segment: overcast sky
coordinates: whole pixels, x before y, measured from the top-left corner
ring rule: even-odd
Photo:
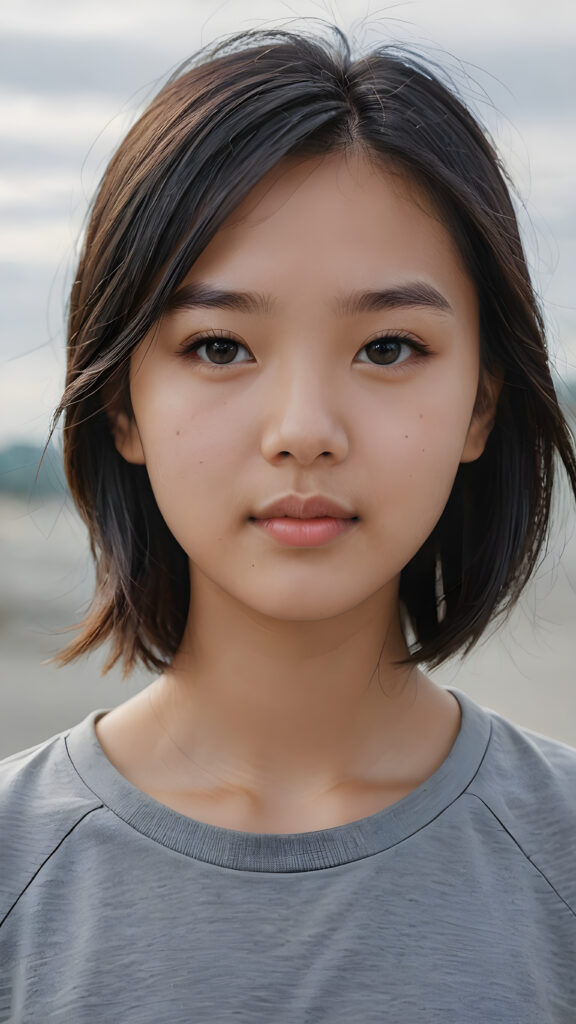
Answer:
[[[416,0],[381,6],[368,0],[293,0],[289,2],[241,0],[5,0],[0,13],[0,325],[0,445],[19,438],[45,439],[51,410],[60,395],[64,370],[64,307],[87,203],[114,147],[170,69],[202,46],[232,31],[287,22],[303,28],[304,18],[331,21],[352,34],[361,46],[399,40],[421,48],[455,73],[462,94],[490,129],[516,182],[526,213],[521,215],[534,278],[545,303],[556,365],[562,374],[576,373],[576,141],[574,108],[576,93],[576,5],[565,0],[483,0],[476,4],[438,0]]]

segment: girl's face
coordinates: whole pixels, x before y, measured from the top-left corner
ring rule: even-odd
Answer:
[[[320,620],[348,611],[367,599],[395,598],[400,573],[431,532],[447,502],[459,464],[479,457],[490,429],[493,408],[472,419],[479,378],[478,297],[452,239],[424,196],[400,176],[358,157],[331,155],[302,162],[286,161],[267,175],[221,228],[193,266],[170,309],[132,355],[130,381],[135,421],[117,417],[116,445],[127,460],[145,463],[161,513],[191,562],[191,570],[235,600],[267,616],[287,620]],[[290,495],[327,497],[342,504],[356,519],[331,539],[308,536],[308,545],[290,544],[255,521],[269,503]],[[195,303],[200,289],[234,294]]]

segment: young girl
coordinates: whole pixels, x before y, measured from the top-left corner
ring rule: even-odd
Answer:
[[[139,661],[158,673],[151,685],[113,710],[96,710],[75,727],[2,762],[1,1019],[21,1022],[319,1024],[573,1024],[576,1019],[576,750],[514,725],[457,690],[440,688],[421,671],[473,646],[496,613],[512,606],[530,575],[547,536],[555,462],[561,461],[576,495],[576,454],[551,381],[542,326],[503,173],[493,149],[470,113],[424,64],[387,46],[354,60],[342,33],[328,39],[273,30],[242,33],[201,54],[162,89],[114,155],[96,197],[71,298],[67,385],[55,419],[65,413],[64,447],[69,485],[89,531],[98,573],[93,605],[60,660],[67,663],[106,641],[127,672]]]

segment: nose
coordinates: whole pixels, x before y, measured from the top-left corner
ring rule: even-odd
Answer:
[[[269,462],[279,462],[291,455],[300,465],[310,465],[319,457],[331,457],[333,461],[339,462],[346,458],[349,448],[349,440],[343,413],[334,384],[320,367],[313,369],[309,363],[299,368],[284,368],[279,372],[277,381],[268,390],[267,412],[261,438],[261,453]]]

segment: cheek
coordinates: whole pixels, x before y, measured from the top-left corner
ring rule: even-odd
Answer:
[[[378,458],[402,472],[403,467],[416,466],[420,472],[434,472],[444,466],[457,468],[465,443],[476,394],[475,378],[453,373],[453,382],[448,381],[444,372],[429,376],[422,385],[402,388],[366,404],[362,420],[363,444],[367,451],[370,445]]]
[[[362,444],[365,451],[372,452],[365,471],[366,494],[372,493],[376,504],[387,510],[386,518],[397,538],[405,536],[408,544],[411,538],[416,550],[431,532],[442,513],[450,494],[457,473],[465,443],[475,395],[475,389],[430,388],[418,395],[414,393],[405,401],[391,402],[380,412],[378,428],[375,439],[373,427],[368,418],[364,423]]]
[[[199,395],[193,395],[190,388],[172,380],[164,387],[158,387],[158,381],[133,396],[133,405],[145,452],[147,470],[157,503],[168,526],[180,542],[188,524],[218,518],[218,508],[224,509],[238,468],[241,431],[233,426],[225,401],[208,406]]]

